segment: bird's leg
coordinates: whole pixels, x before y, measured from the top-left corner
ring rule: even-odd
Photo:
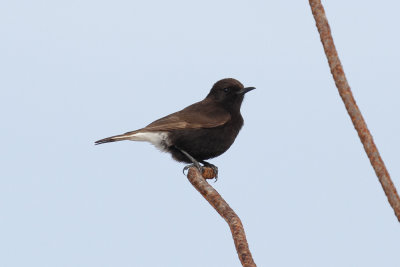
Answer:
[[[188,165],[184,167],[183,172],[185,175],[185,171],[189,169],[190,167],[194,166],[199,170],[202,175],[203,171],[203,168],[197,160],[190,155],[190,154],[183,150],[177,147],[176,147],[179,151],[183,153],[193,164]]]
[[[203,165],[204,167],[208,167],[212,169],[215,175],[215,183],[218,179],[218,167],[210,163],[203,160],[204,161],[200,161]]]

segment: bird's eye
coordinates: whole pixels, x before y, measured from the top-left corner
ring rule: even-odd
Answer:
[[[225,93],[229,92],[229,88],[225,88],[223,89]]]

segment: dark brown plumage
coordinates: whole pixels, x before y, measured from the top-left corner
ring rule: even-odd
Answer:
[[[201,168],[199,161],[204,164],[214,166],[204,161],[204,160],[216,157],[225,152],[233,143],[243,124],[243,119],[240,112],[240,109],[245,93],[256,88],[250,87],[245,88],[240,82],[231,78],[221,80],[214,84],[211,90],[205,99],[189,106],[184,109],[157,120],[143,128],[120,135],[113,136],[96,141],[95,144],[101,144],[105,143],[125,140],[142,141],[147,141],[153,144],[161,150],[171,153],[174,159],[181,162],[194,163],[196,167]]]

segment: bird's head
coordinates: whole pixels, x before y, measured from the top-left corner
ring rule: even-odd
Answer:
[[[213,86],[206,98],[209,98],[221,104],[229,110],[240,110],[240,107],[246,93],[256,88],[254,87],[244,87],[241,82],[235,79],[231,78],[227,78],[217,81]]]

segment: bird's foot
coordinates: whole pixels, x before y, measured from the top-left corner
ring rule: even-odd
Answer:
[[[196,167],[199,171],[202,174],[204,170],[202,166],[198,163],[197,164],[195,163],[187,165],[183,168],[183,173],[186,177],[187,174],[185,172],[192,167]]]
[[[198,162],[197,164],[195,163],[187,165],[183,168],[183,173],[186,177],[187,174],[185,172],[192,167],[193,167],[197,168],[205,180],[206,179],[215,179],[214,183],[215,182],[218,180],[218,167],[214,165],[207,162],[201,162],[205,165],[201,166]]]
[[[215,178],[215,182],[214,180],[215,183],[218,179],[218,167],[208,162],[204,161],[202,161],[204,167],[202,168],[208,168],[212,169],[214,175],[213,178]]]

